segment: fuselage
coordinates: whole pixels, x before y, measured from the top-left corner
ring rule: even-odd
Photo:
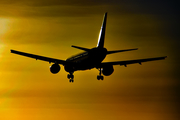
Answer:
[[[68,64],[68,66],[66,65],[64,66],[66,71],[69,72],[73,72],[79,70],[84,70],[91,69],[95,67],[102,62],[105,58],[107,53],[107,49],[105,48],[98,48],[97,47],[90,49],[90,50],[79,54],[71,57],[66,60],[69,63],[71,63],[70,67]]]

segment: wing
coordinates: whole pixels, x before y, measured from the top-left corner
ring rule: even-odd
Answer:
[[[153,61],[158,60],[162,60],[166,58],[168,56],[166,56],[162,57],[151,58],[141,59],[133,60],[121,61],[109,62],[105,62],[101,63],[100,67],[101,65],[101,67],[107,65],[124,65],[125,67],[129,64],[133,64],[137,63],[141,64],[143,62]]]
[[[66,62],[66,61],[52,58],[42,56],[28,53],[18,51],[14,50],[11,50],[11,54],[12,53],[24,56],[36,59],[37,60],[48,61],[46,62],[52,63],[50,62],[54,63],[63,64],[63,66]]]

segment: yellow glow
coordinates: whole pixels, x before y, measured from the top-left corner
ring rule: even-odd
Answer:
[[[2,35],[7,32],[8,28],[9,20],[10,19],[0,18],[0,35]]]
[[[1,59],[2,55],[4,49],[4,45],[2,44],[0,44],[0,57]],[[0,59],[0,61],[1,61],[1,60]]]
[[[161,119],[172,118],[175,110],[173,107],[174,103],[173,99],[174,95],[169,88],[173,88],[175,84],[171,77],[171,63],[172,58],[168,57],[166,60],[146,63],[142,64],[142,66],[138,64],[126,66],[114,66],[115,72],[110,76],[105,77],[104,81],[95,80],[98,73],[96,69],[84,71],[79,71],[74,73],[76,81],[72,84],[68,82],[67,75],[62,66],[61,71],[55,75],[50,73],[49,69],[50,63],[12,54],[10,53],[10,49],[13,49],[25,52],[64,60],[70,56],[82,51],[69,47],[75,45],[90,48],[95,47],[98,39],[98,34],[103,16],[103,12],[95,15],[81,15],[72,13],[72,15],[66,13],[51,17],[52,14],[57,15],[51,12],[51,8],[43,7],[31,9],[26,7],[20,11],[14,8],[10,14],[17,15],[24,15],[24,17],[0,18],[0,106],[0,120],[47,120],[51,119],[56,120],[70,120],[99,119],[108,120],[113,119],[117,120],[122,119],[132,120],[136,119],[157,120]],[[109,50],[134,48],[139,47],[138,51],[119,53],[107,56],[106,61],[112,61],[136,59],[150,57],[157,57],[163,55],[169,56],[167,45],[168,38],[165,38],[158,33],[159,29],[158,22],[149,15],[128,15],[117,14],[110,12],[108,16],[105,46]],[[46,13],[50,14],[50,17],[42,15]],[[67,10],[59,10],[58,12]],[[33,13],[38,15],[33,16]],[[71,11],[68,6],[67,9]],[[58,8],[63,9],[58,6]],[[38,9],[43,9],[42,11]]]
[[[7,32],[9,27],[9,24],[10,20],[6,18],[0,18],[0,57],[1,59],[4,49],[4,45],[3,40],[4,42],[3,38]],[[1,60],[0,59],[0,61],[1,61]]]

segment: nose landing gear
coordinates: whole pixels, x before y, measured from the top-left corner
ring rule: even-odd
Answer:
[[[67,78],[70,80],[68,81],[73,83],[74,81],[74,79],[73,81],[74,77],[73,73],[71,73],[67,75]]]
[[[101,68],[97,69],[99,70],[99,75],[97,75],[97,80],[104,80],[104,76],[101,75],[101,71],[102,73]]]

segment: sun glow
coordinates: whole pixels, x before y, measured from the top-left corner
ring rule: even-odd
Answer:
[[[4,45],[2,44],[0,44],[0,59],[2,57],[2,53],[4,48]]]
[[[3,39],[8,30],[9,26],[9,24],[10,20],[6,18],[0,18],[0,56],[1,58],[4,48],[4,42],[3,44],[4,39]]]
[[[0,18],[0,35],[2,35],[7,32],[8,28],[9,20],[10,19]]]

